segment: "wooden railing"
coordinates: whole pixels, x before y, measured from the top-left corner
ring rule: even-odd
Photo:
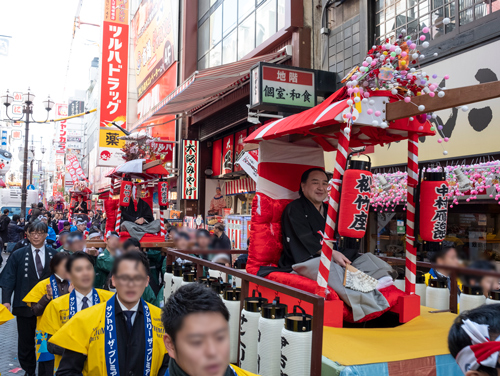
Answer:
[[[195,254],[202,255],[218,253],[235,254],[247,253],[241,250],[225,250],[221,251],[205,250],[170,250],[165,248],[161,251],[167,255],[167,265],[172,265],[175,259],[179,258],[193,263],[197,265],[197,278],[203,277],[203,266],[226,273],[242,280],[241,290],[240,313],[243,308],[244,298],[249,297],[249,282],[298,299],[310,303],[313,307],[312,336],[311,359],[311,371],[310,376],[321,376],[323,336],[324,308],[324,298],[320,296],[313,294],[291,287],[235,269],[218,264],[190,255]],[[239,361],[239,342],[238,344],[238,363]]]

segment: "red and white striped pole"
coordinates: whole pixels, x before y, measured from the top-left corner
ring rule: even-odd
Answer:
[[[119,233],[120,232],[121,214],[121,206],[118,206],[116,218],[115,229],[115,231]]]
[[[418,185],[418,135],[415,133],[410,133],[408,140],[408,171],[407,194],[407,210],[406,233],[406,259],[405,282],[405,290],[406,294],[415,294],[416,272],[416,257],[415,234],[415,191]]]
[[[340,186],[346,164],[350,139],[351,123],[350,118],[344,129],[340,132],[336,156],[335,166],[332,180],[333,182],[329,195],[328,210],[326,220],[325,232],[323,236],[322,250],[321,255],[317,283],[322,287],[326,289],[328,285],[328,281],[330,269],[330,265],[332,260],[334,236],[339,205],[340,193]]]
[[[112,177],[111,182],[109,193],[109,197],[111,200],[114,194],[114,189],[115,179],[113,178]]]
[[[164,218],[164,210],[163,210],[160,205],[160,218],[161,224],[160,222],[161,227],[160,234],[162,237],[165,237],[166,233]]]

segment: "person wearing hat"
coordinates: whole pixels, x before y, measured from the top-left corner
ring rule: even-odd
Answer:
[[[107,279],[112,269],[115,258],[117,255],[117,251],[120,246],[119,234],[114,231],[109,231],[106,237],[106,247],[104,251],[98,256],[95,265],[96,279],[95,277],[94,286],[97,288],[104,288]]]
[[[201,375],[224,376],[252,376],[253,374],[230,364],[229,311],[221,298],[211,289],[205,287],[201,284],[192,283],[181,287],[170,296],[163,309],[162,321],[165,332],[163,337],[166,348],[170,357],[169,366],[165,376],[194,376]]]

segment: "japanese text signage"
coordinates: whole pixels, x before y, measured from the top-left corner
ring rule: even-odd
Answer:
[[[222,166],[222,174],[232,173],[233,169],[233,165],[234,161],[233,159],[234,139],[234,135],[229,135],[231,136],[227,136],[223,139],[223,143]]]
[[[285,108],[301,110],[314,107],[316,103],[315,71],[266,63],[261,62],[251,69],[251,96],[250,100],[251,108],[273,110],[277,110]]]
[[[199,185],[198,178],[198,169],[199,147],[199,141],[191,140],[183,140],[182,142],[183,150],[182,148],[183,162],[183,174],[182,179],[183,179],[181,199],[187,199],[198,200],[198,189]]]
[[[371,198],[372,174],[367,171],[354,169],[350,169],[345,172],[342,183],[342,193],[340,201],[338,232],[341,236],[360,239],[365,235]]]
[[[66,154],[67,132],[67,127],[66,120],[64,120],[56,123],[57,134],[56,143],[56,153],[61,154]],[[68,104],[56,104],[55,109],[56,114],[56,118],[62,117],[66,117],[68,112]]]
[[[424,181],[421,183],[420,204],[420,235],[424,241],[439,242],[446,238],[447,226],[448,203],[447,195],[449,188],[446,181]]]
[[[114,122],[121,126],[126,127],[127,104],[128,58],[129,28],[128,23],[128,0],[105,0],[105,9],[103,27],[103,32],[101,74],[100,119],[100,127],[98,161],[98,166],[111,167],[123,163],[121,147],[123,146],[117,138],[122,133],[110,123]]]
[[[159,181],[158,184],[158,201],[160,208],[165,207],[167,207],[169,202],[168,195],[168,182],[166,181]]]
[[[131,28],[134,50],[135,67],[138,97],[142,97],[168,69],[176,60],[175,54],[177,35],[178,5],[179,0],[143,0],[131,23]]]
[[[130,181],[122,181],[121,183],[120,196],[120,206],[129,206],[132,195],[133,183]]]
[[[74,101],[70,101],[68,109],[68,115],[71,116],[79,114],[84,112],[84,101],[82,101],[72,100]]]
[[[244,152],[244,139],[245,139],[247,135],[247,131],[245,128],[244,130],[240,131],[235,134],[235,146],[234,157],[234,161],[238,161],[241,156],[242,158],[242,156]],[[235,164],[234,171],[238,171],[242,170],[241,166]]]

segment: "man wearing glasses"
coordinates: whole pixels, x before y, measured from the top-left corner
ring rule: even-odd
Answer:
[[[21,368],[29,375],[35,375],[36,367],[35,334],[37,319],[28,305],[22,300],[38,282],[50,277],[51,273],[49,263],[56,251],[44,243],[49,229],[46,224],[38,220],[29,224],[27,231],[27,237],[31,244],[17,250],[9,258],[0,278],[0,285],[2,289],[2,303],[17,317],[18,341],[18,355]]]
[[[48,341],[65,349],[56,376],[73,375],[164,375],[168,366],[169,358],[163,340],[164,331],[161,320],[161,310],[140,298],[149,282],[149,263],[146,256],[139,252],[130,252],[117,257],[114,263],[112,272],[112,282],[116,289],[116,294],[107,301],[78,313]]]

